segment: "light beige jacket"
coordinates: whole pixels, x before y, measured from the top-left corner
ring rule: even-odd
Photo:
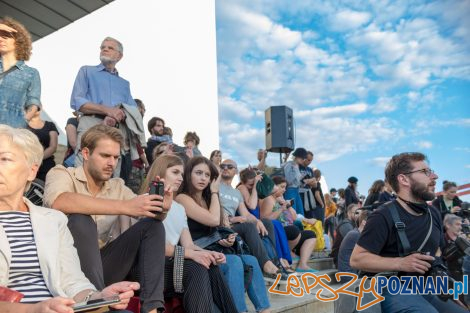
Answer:
[[[24,197],[25,202],[29,208],[31,221],[41,270],[47,287],[53,296],[73,297],[81,291],[88,289],[97,290],[85,276],[81,270],[80,263],[77,252],[73,245],[73,238],[67,226],[67,219],[65,215],[59,211],[36,206]],[[8,240],[5,231],[0,224],[0,285],[5,286],[9,283],[9,269],[11,262],[11,252]]]

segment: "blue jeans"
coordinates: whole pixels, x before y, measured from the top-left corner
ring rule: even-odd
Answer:
[[[435,295],[391,295],[384,287],[382,294],[385,298],[385,300],[381,302],[382,313],[424,313],[422,312],[431,313],[468,313],[468,311],[461,307],[451,300],[444,301],[440,299]]]
[[[269,301],[265,284],[261,270],[255,257],[251,255],[238,255],[226,254],[226,263],[219,265],[226,279],[228,285],[233,297],[236,307],[239,312],[246,312],[248,311],[245,300],[244,275],[243,266],[243,262],[248,265],[253,266],[253,274],[251,282],[248,287],[247,293],[257,312],[264,310],[270,307]]]

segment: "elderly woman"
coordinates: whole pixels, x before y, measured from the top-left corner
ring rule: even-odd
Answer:
[[[78,255],[73,245],[72,237],[67,227],[67,217],[58,211],[36,206],[23,197],[24,192],[35,177],[43,156],[43,148],[34,134],[24,129],[15,129],[6,125],[0,125],[0,284],[23,294],[22,303],[14,303],[0,302],[0,312],[49,312],[72,313],[75,303],[119,294],[121,302],[111,307],[118,309],[125,309],[133,292],[139,288],[138,283],[122,282],[111,285],[99,292],[88,280],[81,271]]]
[[[7,124],[14,127],[26,127],[25,119],[30,120],[33,115],[41,109],[40,98],[41,90],[40,77],[37,70],[26,65],[24,61],[29,60],[32,48],[31,37],[29,33],[23,25],[16,21],[10,18],[0,18],[0,91],[0,124]],[[26,110],[27,114],[23,114]]]

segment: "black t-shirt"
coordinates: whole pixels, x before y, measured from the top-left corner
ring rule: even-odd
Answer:
[[[391,215],[387,206],[381,206],[368,217],[366,225],[362,232],[357,244],[371,253],[385,257],[399,257],[398,235]],[[430,218],[429,214],[424,214],[420,216],[416,216],[409,213],[394,199],[400,220],[406,225],[405,232],[410,243],[411,248],[410,252],[416,251],[425,239],[429,229]],[[442,224],[439,212],[434,207],[429,206],[433,223],[432,232],[427,242],[421,251],[430,253],[434,257],[439,246],[443,235]],[[421,275],[416,272],[415,275]]]
[[[49,121],[45,121],[45,123],[43,127],[39,129],[32,128],[28,126],[28,129],[36,135],[44,149],[48,148],[50,144],[50,132],[53,131],[59,133],[54,123]],[[54,155],[53,155],[45,159],[44,159],[39,169],[36,177],[44,181],[47,173],[51,168],[55,166]]]
[[[319,191],[320,197],[322,200],[323,204],[325,204],[324,196],[322,191],[321,184],[320,182],[317,182],[317,186],[316,187],[312,187],[311,190],[314,195],[316,191]],[[317,202],[317,206],[321,206],[318,204]]]

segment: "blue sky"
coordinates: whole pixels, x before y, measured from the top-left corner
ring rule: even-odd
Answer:
[[[241,166],[256,163],[256,149],[264,146],[264,111],[271,105],[287,105],[293,109],[296,126],[296,147],[302,146],[315,152],[314,165],[321,169],[330,187],[345,187],[347,178],[353,175],[359,178],[359,190],[365,194],[373,181],[383,177],[383,169],[388,158],[394,154],[406,151],[419,151],[427,154],[431,167],[439,174],[438,189],[444,179],[455,181],[459,184],[470,182],[470,17],[470,0],[442,1],[346,1],[338,2],[311,0],[305,1],[253,0],[220,1],[216,2],[218,88],[220,131],[220,142],[224,157],[234,158]],[[279,165],[278,155],[271,154],[269,164]]]

